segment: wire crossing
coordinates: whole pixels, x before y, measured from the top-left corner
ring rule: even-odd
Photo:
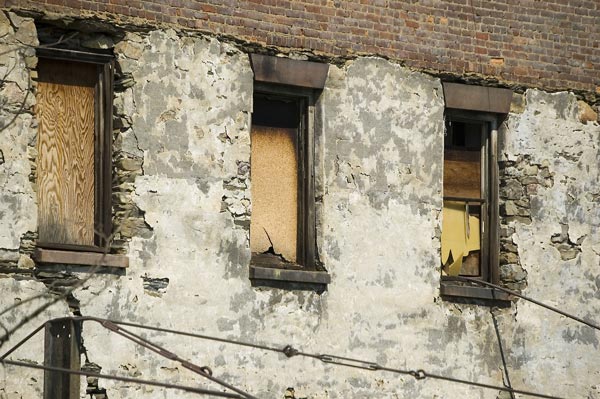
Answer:
[[[123,321],[111,320],[94,317],[67,317],[50,320],[54,321],[64,320],[81,321],[95,321],[105,328],[151,350],[168,359],[178,362],[184,367],[235,392],[235,394],[146,380],[75,370],[59,368],[9,360],[4,359],[44,327],[46,323],[40,326],[0,357],[0,363],[24,367],[69,373],[96,377],[182,390],[195,393],[234,398],[258,399],[257,398],[231,385],[212,376],[212,370],[206,366],[200,367],[184,360],[177,355],[154,343],[122,327],[125,326],[218,342],[284,354],[288,358],[300,356],[315,359],[327,364],[337,366],[355,368],[370,371],[381,371],[410,376],[420,381],[428,379],[437,380],[523,395],[531,397],[550,399],[565,399],[561,397],[504,386],[489,384],[441,375],[428,372],[422,369],[415,370],[386,367],[370,361],[359,359],[327,354],[318,354],[300,351],[289,345],[282,347],[259,344],[176,330]]]
[[[236,394],[193,387],[175,384],[164,383],[150,380],[105,374],[79,370],[75,370],[35,364],[27,362],[8,360],[0,360],[0,363],[21,367],[51,371],[61,372],[65,373],[106,379],[139,384],[180,390],[197,394],[228,398],[244,399],[247,397]]]

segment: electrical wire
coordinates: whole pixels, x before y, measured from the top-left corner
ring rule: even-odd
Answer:
[[[79,34],[79,32],[75,32],[66,37],[62,36],[56,41],[51,43],[38,45],[22,44],[10,49],[3,52],[0,52],[0,56],[19,50],[23,48],[48,48],[53,47],[60,44],[68,41],[73,38]]]
[[[168,359],[179,362],[183,367],[212,381],[243,396],[244,398],[253,399],[258,399],[253,396],[236,387],[217,378],[212,375],[212,370],[206,366],[202,367],[196,365],[190,362],[185,360],[174,353],[167,350],[163,347],[125,329],[107,320],[96,319],[94,318],[89,320],[98,322],[104,327],[111,331],[116,333],[146,348],[151,350]]]
[[[245,396],[224,392],[211,390],[200,388],[174,384],[165,383],[142,379],[98,373],[79,370],[75,370],[57,367],[41,365],[25,362],[9,360],[4,359],[0,361],[3,364],[34,369],[40,369],[46,371],[51,371],[86,376],[139,384],[180,390],[198,394],[229,398],[245,399]]]
[[[373,362],[352,358],[323,354],[314,354],[300,351],[289,345],[282,348],[204,335],[122,321],[110,320],[94,317],[68,317],[51,320],[55,321],[63,320],[82,321],[94,321],[113,332],[121,331],[123,336],[160,354],[172,360],[179,361],[185,366],[184,361],[176,355],[153,343],[129,331],[117,326],[121,325],[154,331],[168,333],[231,344],[280,353],[289,358],[296,356],[301,356],[316,359],[325,363],[335,365],[361,369],[371,371],[384,371],[404,375],[409,375],[420,381],[427,378],[513,393],[534,397],[549,399],[563,399],[559,397],[509,387],[493,385],[430,373],[422,369],[416,370],[408,370],[386,367]],[[6,353],[0,357],[0,362],[34,368],[45,368],[50,366],[41,366],[28,363],[5,360],[6,357],[34,335],[49,321],[38,328]],[[220,384],[241,394],[244,396],[227,396],[225,397],[255,398],[228,384]],[[54,371],[77,374],[90,375],[94,373],[58,368]],[[102,378],[122,380],[129,377],[109,376],[101,375]],[[182,389],[180,385],[176,387],[171,384],[153,383],[164,387]],[[144,380],[136,382],[146,384]],[[191,365],[199,369],[204,369],[197,366]],[[185,368],[195,371],[192,367]],[[202,375],[209,373],[205,371]]]
[[[490,287],[509,294],[523,299],[530,302],[547,309],[592,328],[600,331],[600,326],[591,322],[585,320],[579,317],[573,315],[554,307],[534,299],[526,296],[520,293],[489,282],[472,278],[456,276],[448,279],[454,280],[474,283]]]
[[[561,397],[538,393],[509,387],[493,385],[430,373],[422,369],[416,370],[407,370],[385,367],[373,362],[357,359],[324,354],[314,354],[300,351],[289,345],[282,348],[227,339],[163,328],[128,322],[112,320],[112,323],[160,332],[169,333],[214,341],[242,346],[285,354],[289,358],[296,356],[301,356],[316,359],[322,362],[334,365],[361,369],[371,371],[385,371],[397,374],[409,375],[418,380],[422,380],[427,378],[474,386],[482,388],[502,391],[534,397],[550,399],[562,399]]]
[[[0,357],[0,362],[4,361],[7,357],[21,346],[47,325],[53,322],[61,322],[70,321],[80,323],[86,321],[93,321],[98,323],[103,327],[141,346],[153,351],[161,356],[173,361],[179,362],[183,367],[241,395],[242,396],[235,396],[247,399],[257,399],[256,397],[247,393],[240,389],[217,378],[212,375],[212,370],[207,366],[202,367],[185,360],[167,349],[125,329],[108,320],[92,317],[64,317],[50,320],[38,327]],[[63,372],[68,372],[69,369],[62,369]]]
[[[430,373],[422,369],[416,370],[406,370],[382,366],[376,363],[364,360],[325,354],[314,354],[300,351],[289,345],[281,348],[198,334],[134,323],[91,317],[65,317],[51,320],[94,321],[111,331],[115,331],[115,325],[124,325],[154,331],[186,336],[220,342],[280,353],[289,358],[296,356],[312,358],[328,364],[356,368],[369,371],[384,371],[392,373],[411,376],[418,380],[423,380],[427,378],[483,388],[502,391],[534,397],[549,399],[564,399],[560,397],[507,387],[482,383]],[[133,379],[128,377],[113,376],[81,371],[38,365],[22,362],[15,362],[4,358],[11,353],[34,335],[49,321],[38,328],[6,353],[0,357],[0,362],[20,366],[76,374],[85,375],[136,383],[147,384],[146,380]],[[137,335],[126,330],[127,334],[122,336],[131,335],[134,339],[128,338],[174,361],[182,361],[179,357],[159,346]],[[155,382],[148,384],[169,388],[188,390],[189,392],[204,393],[209,391],[200,392],[195,388]],[[247,398],[255,398],[227,384],[220,384],[243,395],[224,396],[225,393],[220,393],[222,397]],[[139,343],[137,339],[143,340]]]

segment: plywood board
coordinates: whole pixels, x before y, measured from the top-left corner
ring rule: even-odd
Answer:
[[[94,137],[95,87],[97,80],[96,65],[54,60],[40,59],[38,66],[39,80],[36,97],[36,115],[39,123],[37,147],[38,151],[37,168],[39,240],[43,242],[88,245],[94,245]]]
[[[251,160],[252,210],[250,236],[250,244],[252,253],[262,253],[267,252],[272,244],[274,253],[281,254],[287,261],[296,262],[297,235],[298,177],[296,146],[297,130],[289,128],[279,128],[259,126],[253,126],[251,133]]]
[[[481,194],[481,178],[480,153],[477,151],[454,151],[446,150],[444,158],[444,196],[475,198],[480,198]]]

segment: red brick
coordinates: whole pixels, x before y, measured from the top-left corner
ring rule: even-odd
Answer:
[[[417,29],[419,26],[420,25],[416,22],[411,20],[406,20],[405,23],[406,26],[412,28]]]
[[[456,74],[472,71],[492,75],[527,85],[578,88],[594,92],[600,81],[600,61],[598,57],[600,33],[595,27],[600,14],[593,1],[570,0],[568,6],[563,0],[547,0],[542,7],[531,1],[503,1],[475,2],[468,0],[439,0],[435,3],[380,0],[338,0],[334,3],[323,0],[116,0],[0,0],[0,3],[78,16],[82,10],[96,11],[146,19],[151,23],[167,22],[194,29],[237,37],[243,40],[292,48],[306,48],[331,56],[345,56],[350,52],[364,54],[373,53],[404,61],[409,67],[432,68]]]

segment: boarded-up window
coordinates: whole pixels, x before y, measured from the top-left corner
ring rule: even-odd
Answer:
[[[298,158],[300,119],[298,102],[290,99],[259,97],[255,97],[251,141],[252,216],[251,221],[250,242],[252,252],[258,254],[269,254],[280,256],[287,262],[297,262],[298,234],[298,195],[299,191],[298,178]]]
[[[486,138],[486,124],[482,122],[467,122],[449,119],[446,126],[444,158],[444,201],[442,235],[442,262],[445,272],[450,275],[475,276],[482,276],[482,250],[481,246],[482,238],[482,210],[485,210],[485,168],[481,168],[485,163],[484,145]]]
[[[110,123],[103,111],[112,105],[112,98],[107,97],[110,67],[100,63],[65,60],[62,53],[57,51],[61,57],[53,58],[39,58],[35,113],[38,121],[37,156],[37,184],[39,245],[85,247],[97,246],[100,242],[97,233],[107,231],[110,209],[100,209],[109,202],[110,190],[104,193],[106,186],[110,187],[109,158],[110,152],[105,149],[110,146]]]

